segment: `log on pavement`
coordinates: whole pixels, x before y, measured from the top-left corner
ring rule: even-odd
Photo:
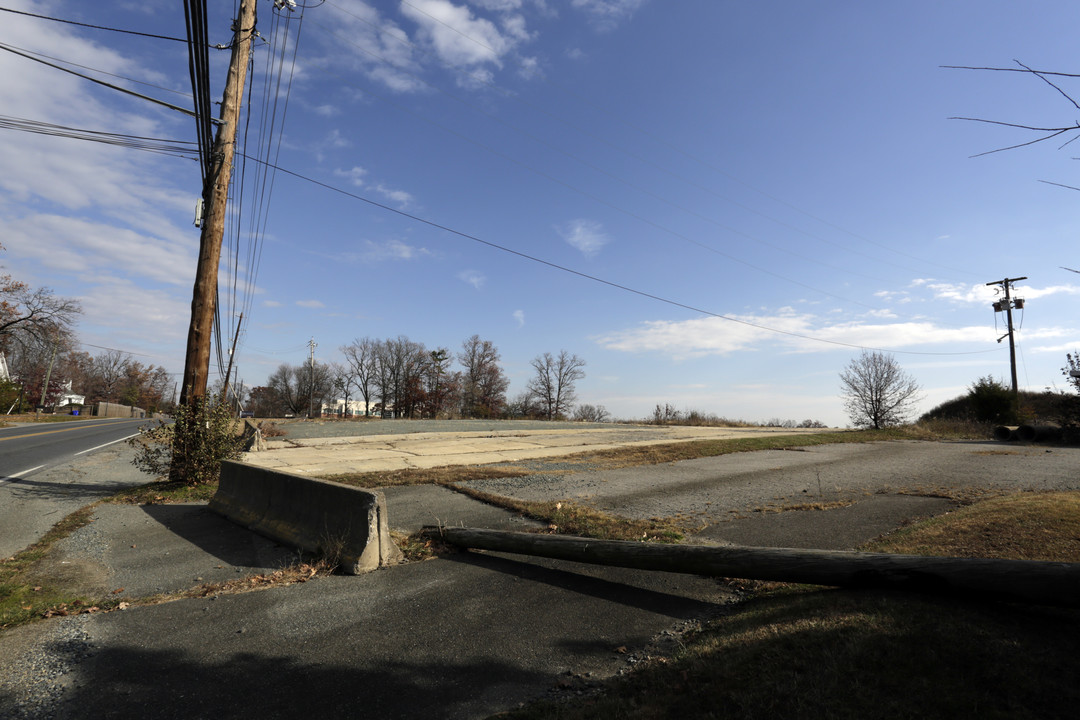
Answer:
[[[429,528],[424,529],[427,534],[459,547],[532,555],[595,564],[712,576],[848,587],[897,589],[927,593],[973,595],[1006,601],[1080,608],[1080,563],[916,556],[858,552],[731,546],[701,546],[606,540],[465,528]]]

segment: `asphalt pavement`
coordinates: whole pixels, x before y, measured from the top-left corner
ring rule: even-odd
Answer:
[[[383,569],[366,575],[317,578],[303,584],[241,594],[224,594],[41,622],[0,635],[0,717],[291,717],[315,713],[330,717],[481,718],[534,699],[583,695],[605,678],[629,669],[645,655],[670,650],[680,633],[705,619],[729,612],[735,597],[729,587],[706,577],[616,569],[494,553],[466,552]],[[849,549],[919,516],[938,513],[953,506],[935,488],[1076,489],[1080,486],[1080,450],[971,443],[883,443],[868,445],[829,445],[803,452],[747,453],[643,468],[535,476],[477,483],[486,490],[516,497],[567,498],[630,515],[662,514],[697,521],[701,542]],[[72,578],[97,591],[127,599],[272,571],[296,557],[293,551],[246,532],[198,506],[99,506],[95,521],[63,542],[60,559]],[[389,524],[404,533],[431,524],[518,529],[528,524],[514,515],[437,486],[386,489]]]

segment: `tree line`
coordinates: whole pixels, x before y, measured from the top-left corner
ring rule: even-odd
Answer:
[[[163,367],[142,364],[119,350],[108,350],[95,356],[77,349],[79,344],[74,332],[74,325],[82,310],[77,300],[58,296],[48,287],[34,288],[5,273],[0,275],[0,349],[8,369],[9,377],[0,379],[0,414],[25,411],[39,405],[52,406],[58,405],[70,386],[70,393],[84,396],[87,404],[105,401],[140,407],[153,412],[164,408],[170,402],[173,389],[169,374]]]
[[[327,363],[315,361],[295,365],[281,364],[269,377],[265,385],[250,389],[247,407],[258,417],[311,416],[320,414],[325,406],[330,414],[419,418],[532,418],[557,419],[570,417],[576,398],[576,383],[585,377],[585,360],[564,350],[554,355],[545,351],[531,362],[534,373],[525,390],[512,400],[507,397],[509,381],[500,362],[500,353],[492,342],[474,335],[464,340],[456,353],[445,347],[430,348],[401,334],[393,339],[359,338],[340,348],[344,361]],[[594,415],[598,412],[594,406],[581,406]]]

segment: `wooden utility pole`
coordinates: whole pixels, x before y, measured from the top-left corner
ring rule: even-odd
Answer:
[[[1007,334],[1009,341],[1012,389],[1014,401],[1018,401],[1018,385],[1015,352],[1014,332],[1012,314],[1013,307],[1023,308],[1023,303],[1022,299],[1017,299],[1015,305],[1010,293],[1010,285],[1015,282],[1027,279],[1027,277],[1020,277],[1016,278],[1006,278],[1000,281],[986,283],[987,286],[1000,285],[1004,290],[1004,300],[994,303],[995,312],[1005,310],[1007,317]]]
[[[205,209],[193,299],[180,401],[181,405],[189,405],[206,394],[214,314],[217,297],[217,281],[238,122],[250,53],[251,41],[255,31],[256,0],[241,0],[239,18],[234,24],[231,59],[222,103],[221,120],[213,147],[207,186],[204,190]]]
[[[841,551],[729,546],[694,546],[611,540],[457,527],[427,527],[423,534],[459,547],[529,555],[628,568],[725,577],[834,586],[886,588],[928,593],[968,595],[973,597],[1067,607],[1080,607],[1080,563],[969,558],[929,557]]]

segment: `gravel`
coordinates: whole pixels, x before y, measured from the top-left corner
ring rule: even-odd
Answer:
[[[55,717],[66,690],[75,683],[73,671],[80,661],[92,656],[96,651],[86,627],[92,616],[78,615],[24,627],[8,633],[4,642],[20,642],[29,647],[19,654],[4,654],[9,658],[0,669],[0,717],[15,720],[38,720]]]

